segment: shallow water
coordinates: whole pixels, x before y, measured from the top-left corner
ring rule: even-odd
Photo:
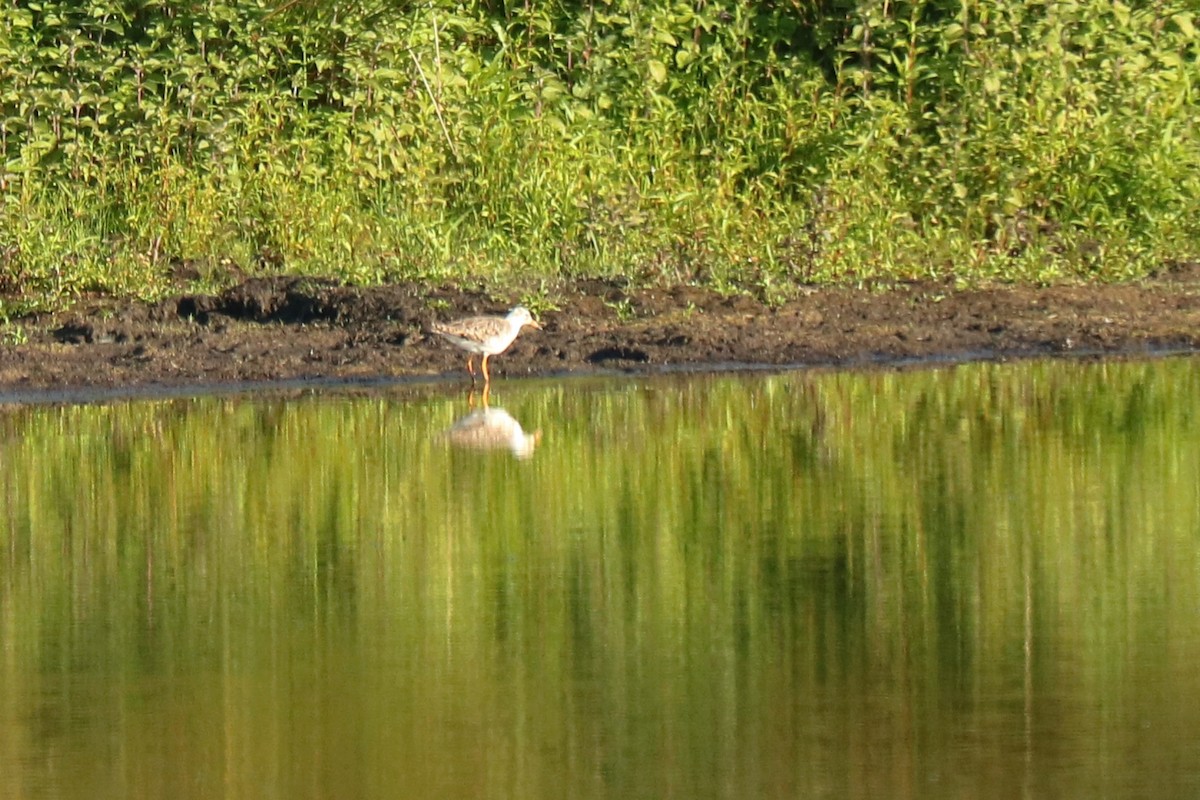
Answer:
[[[1200,360],[1172,359],[1142,363],[973,365],[936,370],[498,383],[487,408],[443,387],[131,401],[83,406],[10,406],[0,411],[0,797],[199,797],[1198,797],[1200,789],[1200,412]]]

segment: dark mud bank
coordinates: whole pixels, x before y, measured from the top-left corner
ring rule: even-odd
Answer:
[[[697,287],[629,290],[614,282],[582,281],[562,289],[539,315],[544,331],[526,331],[509,351],[491,361],[494,376],[756,365],[851,365],[900,363],[920,359],[1003,358],[1072,354],[1133,355],[1200,348],[1200,269],[1189,268],[1137,283],[1048,287],[1002,286],[961,290],[935,282],[861,288],[814,288],[779,306],[769,306],[746,296],[725,296]],[[319,379],[356,381],[401,376],[453,376],[465,364],[461,352],[426,333],[432,320],[503,311],[514,302],[473,291],[405,284],[360,289],[307,278],[250,279],[217,295],[184,294],[152,304],[102,298],[86,299],[67,312],[18,321],[0,351],[0,390],[165,387]]]

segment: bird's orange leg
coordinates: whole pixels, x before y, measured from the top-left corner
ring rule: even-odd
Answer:
[[[467,369],[471,379],[472,386],[476,385],[475,384],[475,373],[473,365],[473,355],[469,355],[467,362]]]
[[[490,377],[488,369],[487,362],[489,354],[484,354],[482,358],[482,369],[484,377],[485,386],[490,384]]]

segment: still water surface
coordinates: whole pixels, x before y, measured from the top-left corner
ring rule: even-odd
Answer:
[[[86,406],[15,406],[0,412],[0,798],[795,797],[1198,797],[1200,784],[1200,361],[1176,359],[1146,363],[975,365],[923,371],[498,383],[487,410],[444,387],[373,392],[128,401]]]

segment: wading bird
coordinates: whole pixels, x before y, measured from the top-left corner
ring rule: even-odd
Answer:
[[[487,364],[489,356],[504,352],[513,342],[524,326],[542,329],[533,319],[529,310],[522,306],[516,306],[505,316],[476,316],[445,323],[434,323],[431,328],[433,332],[468,352],[467,368],[474,386],[475,378],[473,364],[474,354],[482,354],[481,367],[485,384],[491,382]]]

